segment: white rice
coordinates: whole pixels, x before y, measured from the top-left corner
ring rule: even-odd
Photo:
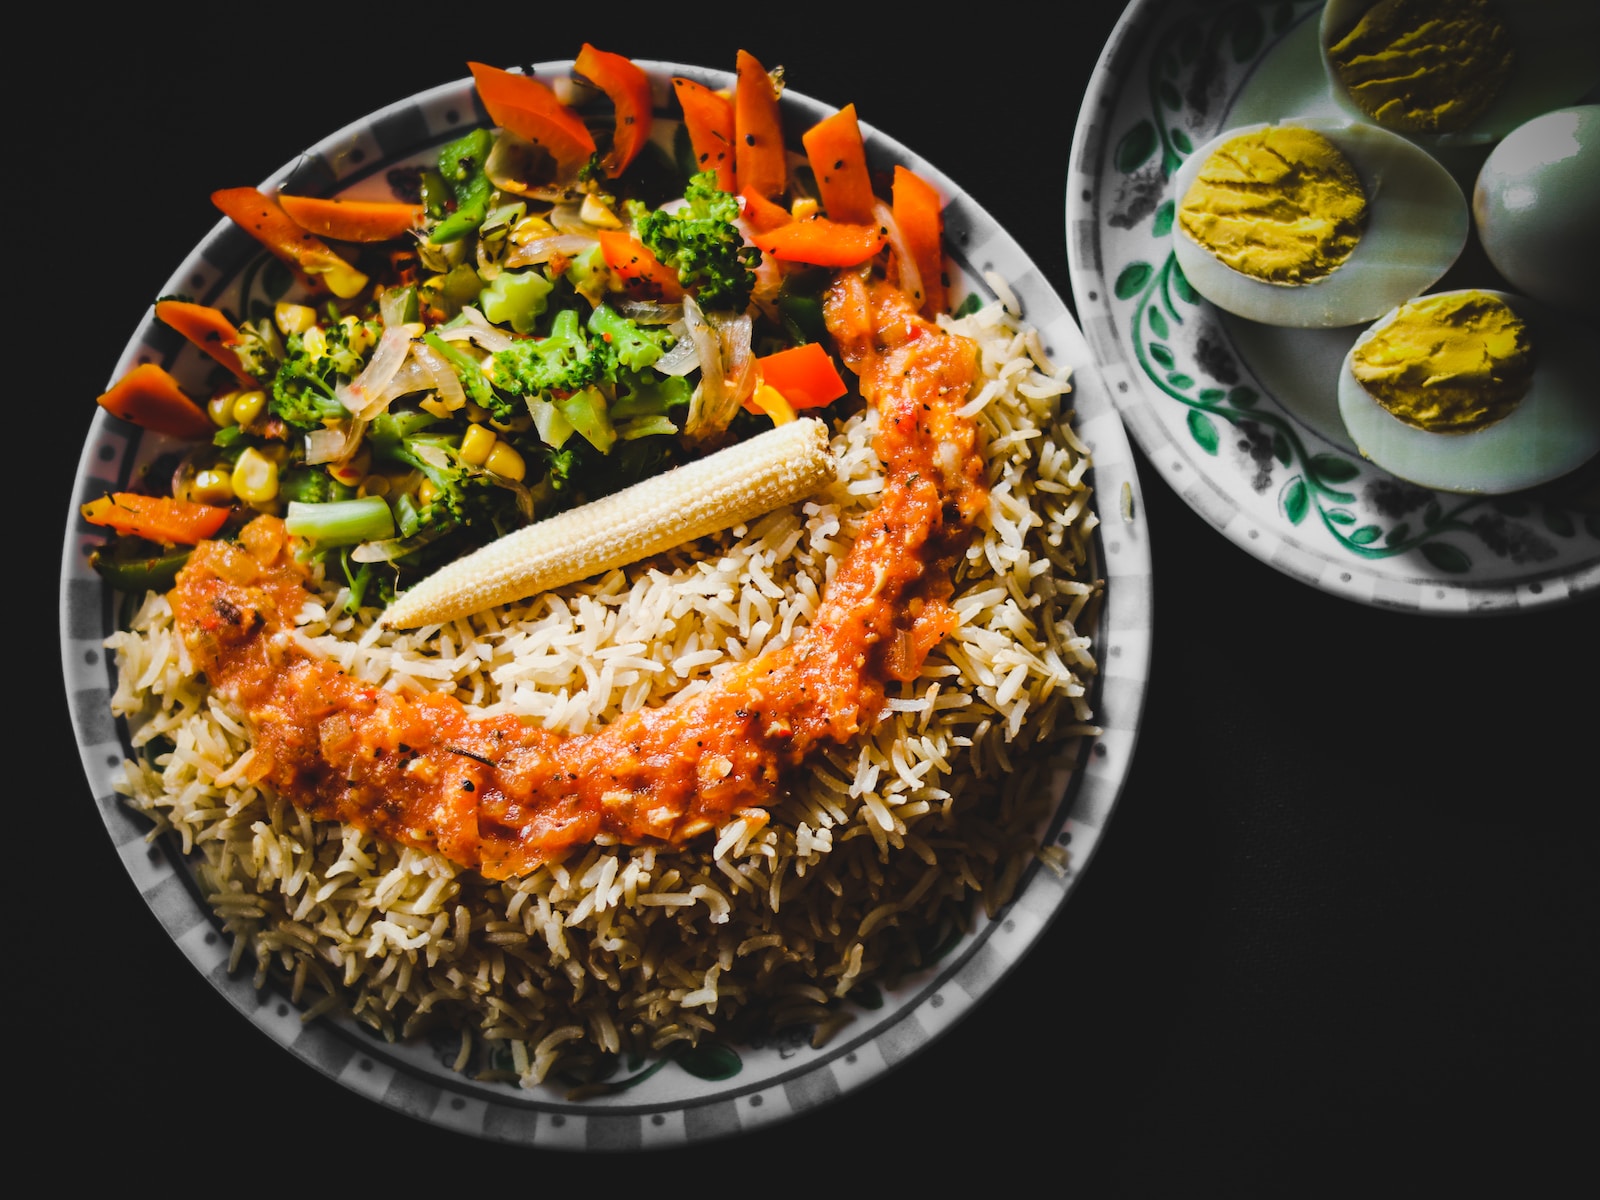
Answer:
[[[971,923],[974,901],[995,913],[1034,858],[1058,865],[1059,852],[1040,845],[1041,822],[1054,804],[1042,777],[1044,752],[1096,732],[1086,694],[1096,668],[1087,631],[1101,585],[1086,574],[1095,519],[1084,477],[1089,456],[1070,428],[1068,371],[1048,363],[1034,331],[1005,299],[945,325],[978,340],[982,372],[970,402],[989,460],[990,504],[956,581],[957,630],[931,654],[918,680],[891,690],[880,724],[856,746],[828,748],[762,826],[737,818],[687,850],[595,845],[522,878],[493,884],[440,858],[309,816],[247,781],[251,745],[245,728],[195,681],[163,595],[150,594],[127,629],[107,640],[120,669],[113,709],[130,720],[139,757],[126,763],[119,791],[181,845],[231,942],[234,968],[250,963],[259,986],[277,979],[310,1019],[341,1009],[389,1039],[446,1036],[458,1071],[536,1086],[553,1072],[584,1079],[610,1054],[657,1051],[710,1034],[734,1040],[795,1026],[837,1028],[853,988],[890,984]],[[299,616],[304,645],[372,684],[400,691],[449,690],[481,714],[518,713],[571,734],[705,688],[721,671],[802,630],[882,485],[869,409],[834,433],[840,482],[808,502],[659,558],[466,620],[399,633],[373,625],[378,610],[344,615],[342,589],[326,584]]]

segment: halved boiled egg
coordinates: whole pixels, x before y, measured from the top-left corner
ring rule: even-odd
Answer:
[[[1429,289],[1450,269],[1466,244],[1471,222],[1465,194],[1447,169],[1411,141],[1365,122],[1309,117],[1228,129],[1197,149],[1175,173],[1173,239],[1177,261],[1194,289],[1218,307],[1249,320],[1280,327],[1341,327],[1372,321],[1402,301]]]
[[[1397,307],[1359,335],[1343,361],[1338,382],[1339,412],[1361,455],[1398,477],[1424,487],[1456,493],[1501,494],[1536,486],[1570,473],[1600,452],[1600,400],[1585,380],[1580,326],[1553,308],[1519,295],[1485,289],[1461,289],[1422,296]]]
[[[1333,101],[1343,110],[1433,148],[1490,144],[1538,113],[1576,102],[1600,81],[1600,7],[1591,0],[1328,0],[1320,15],[1319,46]]]

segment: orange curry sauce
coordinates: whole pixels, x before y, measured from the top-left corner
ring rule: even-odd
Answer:
[[[786,646],[770,648],[683,702],[629,713],[592,732],[574,736],[547,731],[516,716],[475,717],[453,696],[399,694],[359,681],[303,648],[291,630],[305,598],[305,572],[279,519],[257,517],[235,542],[200,543],[170,593],[175,617],[198,670],[249,724],[256,753],[250,774],[317,818],[341,820],[402,844],[427,849],[496,879],[520,875],[604,834],[626,844],[681,844],[742,814],[761,821],[791,769],[819,744],[848,742],[878,719],[888,681],[914,678],[930,650],[954,627],[951,572],[967,545],[988,493],[973,422],[956,411],[967,401],[976,370],[975,344],[919,317],[893,287],[849,273],[831,284],[824,311],[843,360],[859,377],[861,394],[881,412],[875,447],[886,468],[882,498],[829,585],[811,625]]]

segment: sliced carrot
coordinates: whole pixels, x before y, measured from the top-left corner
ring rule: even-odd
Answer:
[[[752,239],[758,247],[781,261],[803,263],[820,266],[846,267],[859,265],[875,255],[886,243],[886,233],[880,225],[860,225],[831,221],[824,217],[815,217],[792,222],[767,231],[756,232]]]
[[[777,93],[766,69],[750,52],[739,50],[736,56],[736,78],[734,104],[735,140],[735,177],[739,191],[751,190],[769,198],[781,196],[787,189],[787,168]]]
[[[894,171],[891,208],[896,223],[913,259],[922,284],[921,313],[930,317],[945,310],[947,299],[944,271],[942,198],[932,185],[908,169],[897,165]]]
[[[850,104],[814,125],[802,135],[802,141],[816,181],[823,210],[831,220],[865,225],[873,220],[874,193],[867,165],[865,148],[854,105]]]
[[[601,229],[596,231],[607,266],[625,285],[626,290],[637,294],[654,296],[669,300],[682,299],[684,292],[675,272],[660,262],[648,248],[626,231]]]
[[[320,236],[348,242],[380,242],[399,238],[412,228],[421,226],[425,213],[423,205],[392,201],[354,200],[300,196],[279,192],[277,196],[278,203],[292,220],[304,229]]]
[[[596,147],[591,133],[578,115],[559,100],[551,89],[530,76],[475,62],[468,62],[479,96],[491,119],[501,128],[544,147],[564,170],[576,169],[594,155]]]
[[[157,364],[145,363],[136,366],[115,382],[109,390],[98,397],[98,403],[110,413],[152,432],[189,439],[210,438],[217,429],[203,408],[186,394],[173,376]]]
[[[748,190],[741,193],[741,197],[744,202],[743,214],[747,224],[756,232],[765,232],[791,222],[793,218],[789,210],[782,205],[770,200],[753,190]]]
[[[305,282],[322,284],[337,297],[350,299],[367,286],[368,277],[345,261],[317,236],[298,225],[274,198],[253,187],[237,187],[215,190],[210,198],[220,210],[275,255],[298,272]]]
[[[601,89],[612,101],[614,113],[613,146],[602,161],[602,168],[608,177],[615,177],[623,173],[649,139],[653,116],[653,104],[649,76],[630,59],[622,55],[599,50],[585,42],[575,61],[575,70]]]
[[[216,534],[226,522],[231,509],[163,496],[150,496],[133,493],[111,493],[83,505],[80,511],[85,520],[92,524],[112,529],[117,533],[140,537],[167,545],[193,545]]]
[[[688,78],[674,77],[673,83],[699,171],[716,170],[718,187],[730,193],[736,190],[734,142],[735,127],[733,102],[725,95]]]
[[[830,356],[820,343],[811,342],[758,358],[755,363],[758,379],[781,394],[791,407],[797,410],[823,406],[843,396],[847,389]],[[745,402],[745,408],[756,413],[766,411],[752,399]]]
[[[192,344],[227,369],[242,386],[257,387],[257,381],[247,370],[232,347],[240,341],[239,332],[221,311],[211,306],[171,299],[158,301],[154,307],[156,317],[181,334]]]

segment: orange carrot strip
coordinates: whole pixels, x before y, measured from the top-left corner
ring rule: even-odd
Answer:
[[[733,102],[725,95],[688,78],[674,77],[673,83],[699,171],[716,170],[718,187],[730,193],[736,190],[734,143],[735,127]]]
[[[781,196],[787,189],[787,167],[777,95],[766,68],[748,51],[738,50],[736,57],[736,78],[734,108],[735,132],[735,180],[740,191],[751,190],[769,198]]]
[[[118,533],[141,537],[168,545],[193,545],[216,534],[226,522],[230,512],[229,508],[160,496],[150,496],[133,493],[111,493],[83,505],[80,511],[85,520],[94,525],[110,528]]]
[[[854,105],[850,104],[814,125],[802,135],[802,141],[816,181],[823,210],[830,219],[853,224],[867,224],[873,221],[874,194],[867,165],[865,148]]]
[[[423,205],[389,201],[354,200],[300,196],[278,192],[278,203],[293,221],[309,232],[337,240],[353,242],[380,242],[398,238],[414,227],[420,227],[424,218]]]
[[[222,312],[210,306],[170,299],[158,301],[154,307],[156,317],[181,334],[192,344],[227,369],[242,386],[253,388],[259,386],[232,348],[241,339],[238,331]]]
[[[794,219],[788,209],[752,190],[747,190],[740,193],[744,203],[743,213],[747,224],[756,232],[765,232],[790,222]]]
[[[352,298],[366,287],[369,278],[346,262],[319,238],[293,221],[276,200],[253,187],[238,187],[215,190],[210,197],[215,205],[270,251],[297,271],[306,282],[314,284],[319,281],[340,298]]]
[[[468,62],[479,96],[496,125],[526,140],[543,146],[564,170],[580,166],[595,154],[596,148],[592,135],[580,117],[557,98],[552,90],[532,77],[476,62]]]
[[[575,60],[575,70],[601,89],[612,101],[614,112],[614,128],[612,148],[602,161],[602,168],[608,177],[615,177],[623,173],[648,140],[653,118],[653,104],[649,76],[630,59],[622,55],[599,50],[585,42]]]
[[[152,432],[190,439],[210,438],[217,429],[204,409],[188,396],[167,370],[152,362],[136,366],[114,383],[110,389],[98,397],[98,403],[110,413]]]
[[[778,391],[793,409],[798,410],[823,406],[844,395],[847,389],[830,356],[820,343],[812,342],[793,347],[758,358],[755,365],[760,381]],[[745,408],[756,413],[765,411],[753,399],[745,401]]]
[[[942,199],[936,189],[924,179],[898,164],[894,169],[891,212],[913,259],[922,283],[923,296],[920,307],[922,314],[930,317],[945,310],[947,299],[944,275]]]
[[[606,264],[630,292],[673,300],[682,299],[684,292],[675,272],[660,262],[648,248],[626,231],[601,229],[596,232]]]
[[[752,239],[758,247],[780,260],[822,266],[846,267],[858,265],[875,255],[887,241],[882,226],[849,224],[831,221],[821,216],[799,221],[793,221],[768,231],[755,233]]]

